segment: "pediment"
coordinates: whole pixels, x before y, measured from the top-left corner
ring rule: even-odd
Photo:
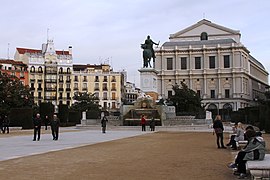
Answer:
[[[223,26],[218,25],[207,20],[204,19],[191,26],[180,31],[170,35],[170,39],[175,39],[190,37],[198,37],[200,36],[202,32],[206,32],[208,35],[213,36],[221,36],[236,35],[240,35],[240,31],[236,30],[233,30]]]

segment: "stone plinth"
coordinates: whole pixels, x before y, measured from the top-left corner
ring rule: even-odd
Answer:
[[[153,98],[157,98],[157,73],[158,73],[155,69],[151,68],[142,68],[138,70],[140,73],[140,87],[143,92],[153,97]]]

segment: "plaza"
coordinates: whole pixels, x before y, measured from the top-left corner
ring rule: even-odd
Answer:
[[[140,127],[108,127],[107,134],[102,134],[98,126],[85,129],[72,127],[66,128],[61,128],[60,138],[59,141],[52,141],[50,131],[43,131],[40,141],[32,142],[32,131],[20,132],[15,135],[7,135],[1,134],[0,139],[1,145],[0,170],[1,178],[6,179],[113,179],[208,179],[236,179],[231,170],[226,167],[227,163],[231,162],[237,151],[226,149],[217,149],[215,143],[215,136],[213,136],[211,127],[205,126],[195,126],[183,127],[179,126],[169,127],[158,127],[156,132],[152,133],[147,129],[146,133],[141,131]],[[268,153],[270,138],[269,133],[262,136],[266,139]],[[228,134],[225,133],[224,143],[228,140]],[[230,132],[230,128],[226,126],[226,132]]]

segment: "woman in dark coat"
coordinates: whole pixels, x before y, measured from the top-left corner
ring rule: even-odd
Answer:
[[[224,128],[221,120],[221,116],[219,115],[217,115],[213,125],[214,131],[216,135],[216,142],[219,149],[222,148],[226,149],[225,145],[224,147],[223,138],[223,134]]]

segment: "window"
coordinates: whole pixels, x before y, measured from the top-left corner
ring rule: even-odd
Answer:
[[[84,80],[86,83],[87,79],[87,76],[84,76],[83,78],[83,82]]]
[[[202,32],[201,35],[201,41],[204,40],[208,40],[208,34],[206,32]]]
[[[225,98],[230,98],[230,90],[229,89],[225,89]]]
[[[167,58],[167,70],[172,70],[173,68],[173,59],[171,58]]]
[[[116,100],[116,93],[114,92],[112,92],[112,100]]]
[[[42,68],[43,67],[39,66],[38,71],[40,73],[42,73]]]
[[[59,73],[63,73],[63,69],[62,66],[59,70]]]
[[[107,83],[103,83],[103,90],[107,90],[105,91],[109,90],[107,88]]]
[[[170,89],[168,92],[168,98],[172,97],[172,91]]]
[[[95,82],[98,82],[99,81],[99,77],[97,76],[95,76]]]
[[[33,65],[30,70],[30,72],[35,72],[35,67]]]
[[[210,92],[211,96],[211,98],[215,98],[215,90],[211,90]]]
[[[210,69],[214,69],[215,67],[215,56],[209,56],[209,67]]]
[[[74,76],[74,81],[78,81],[78,76]]]
[[[104,76],[104,80],[102,81],[107,82],[107,76]]]
[[[95,97],[99,98],[99,92],[96,92],[94,93]]]
[[[95,83],[94,91],[95,90],[99,90],[99,83]]]
[[[228,55],[224,55],[224,68],[230,68],[230,56]]]
[[[198,97],[201,97],[201,91],[199,90],[197,90],[197,93]]]
[[[115,109],[116,107],[116,103],[114,102],[112,102],[112,109]]]
[[[103,92],[103,100],[107,100],[108,99],[107,94],[107,92]]]
[[[182,70],[187,69],[187,58],[185,57],[181,57],[181,68]]]
[[[195,57],[195,69],[201,69],[201,57]]]

